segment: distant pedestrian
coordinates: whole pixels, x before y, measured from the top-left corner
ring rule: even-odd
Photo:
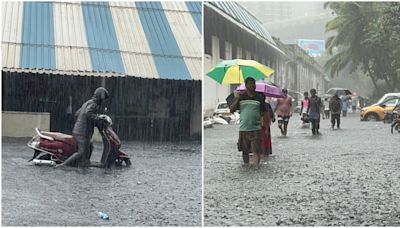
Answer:
[[[329,98],[327,97],[325,97],[323,102],[324,110],[324,114],[326,119],[329,119],[330,117],[330,111],[329,102]]]
[[[304,97],[301,101],[301,103],[300,116],[302,117],[301,120],[303,121],[303,125],[310,122],[309,121],[309,120],[307,112],[309,104],[309,100],[308,93],[307,91],[305,92],[304,93]]]
[[[340,98],[339,99],[338,94],[335,94],[330,100],[329,105],[331,113],[331,128],[334,129],[335,123],[336,121],[337,125],[338,130],[340,127],[340,118],[342,107],[342,102]]]
[[[346,117],[347,116],[348,102],[347,98],[346,96],[342,96],[341,98],[342,106],[342,111],[343,117]]]
[[[278,116],[278,127],[280,128],[282,136],[286,136],[287,134],[287,129],[290,117],[291,117],[292,113],[291,114],[292,104],[292,97],[288,96],[288,92],[287,89],[282,89],[282,92],[284,96],[283,98],[279,98],[277,99],[276,112]]]
[[[310,93],[311,94],[309,106],[307,112],[309,114],[309,118],[312,125],[312,134],[315,135],[319,134],[319,130],[320,118],[321,113],[323,113],[323,108],[322,110],[323,105],[321,99],[321,98],[316,95],[316,90],[311,88]]]
[[[352,110],[354,112],[356,112],[357,108],[357,102],[355,97],[353,97],[351,98]]]
[[[239,142],[238,143],[239,150],[242,150],[244,164],[249,164],[249,153],[253,151],[253,164],[259,165],[262,153],[261,146],[261,116],[266,115],[265,96],[261,93],[255,92],[255,80],[249,76],[245,81],[246,91],[244,94],[241,94],[237,91],[233,92],[235,97],[230,108],[231,113],[233,113],[240,108]]]

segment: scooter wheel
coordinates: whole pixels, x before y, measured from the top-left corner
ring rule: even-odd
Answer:
[[[131,162],[129,158],[126,158],[124,159],[126,166],[131,166]]]
[[[123,160],[120,159],[116,159],[115,165],[118,167],[122,166]]]
[[[37,159],[42,160],[51,160],[51,155],[49,154],[45,154],[43,155],[42,155]]]

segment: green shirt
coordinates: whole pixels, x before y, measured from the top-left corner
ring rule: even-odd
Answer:
[[[241,95],[239,104],[240,110],[240,120],[239,131],[251,131],[260,130],[261,128],[261,114],[262,112],[266,111],[265,106],[265,98],[262,94],[258,93],[255,94],[255,96],[251,97],[246,94],[248,93]]]

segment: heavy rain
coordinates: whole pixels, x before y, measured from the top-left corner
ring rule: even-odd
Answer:
[[[17,111],[28,111],[25,116],[34,115],[29,118],[31,128],[20,126],[29,132],[21,132],[25,136],[36,134],[33,127],[45,126],[46,122],[50,124],[50,130],[71,134],[74,121],[73,115],[85,101],[91,97],[95,88],[102,85],[109,89],[110,99],[100,109],[112,117],[114,130],[122,141],[120,149],[130,157],[131,167],[122,167],[116,170],[106,170],[95,168],[64,168],[60,170],[49,167],[36,167],[27,161],[32,158],[34,150],[26,146],[30,138],[16,138],[2,137],[2,224],[15,226],[30,225],[62,225],[107,226],[118,225],[197,226],[201,224],[201,144],[197,135],[191,133],[191,112],[196,109],[195,105],[200,103],[200,81],[190,81],[149,80],[131,77],[115,78],[87,77],[38,74],[19,75],[3,72],[3,110],[13,110],[2,115],[18,115]],[[95,162],[100,161],[103,149],[100,137],[95,135],[97,142],[91,160]],[[105,222],[98,218],[97,212],[107,212],[111,219]]]
[[[66,167],[61,169],[45,166],[36,166],[27,162],[33,154],[33,150],[26,146],[27,139],[2,138],[2,225],[9,226],[151,226],[201,226],[201,161],[201,143],[146,143],[130,141],[123,141],[121,150],[129,154],[132,163],[131,167],[123,167],[111,169]],[[102,149],[102,143],[95,143],[92,161],[100,161]],[[99,219],[98,212],[108,213],[109,220]]]
[[[201,28],[201,2],[47,2],[2,2],[2,121],[2,225],[7,226],[201,226],[202,207],[201,100]],[[183,37],[181,33],[190,34],[190,39]]]

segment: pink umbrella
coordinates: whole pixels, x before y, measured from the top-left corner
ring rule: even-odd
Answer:
[[[273,84],[269,84],[265,82],[256,82],[256,92],[260,92],[264,94],[265,96],[270,97],[280,98],[284,96],[279,87]],[[235,89],[238,91],[246,91],[246,88],[244,83],[242,84]]]

